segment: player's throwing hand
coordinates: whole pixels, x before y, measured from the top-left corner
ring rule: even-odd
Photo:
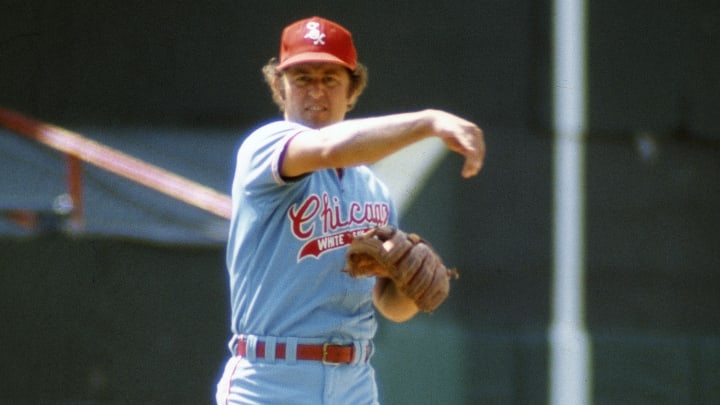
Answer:
[[[462,171],[462,176],[468,178],[476,175],[482,167],[485,155],[485,146],[483,132],[477,125],[458,116],[443,111],[435,110],[430,111],[434,118],[434,133],[441,139],[449,149],[462,155],[466,158]]]

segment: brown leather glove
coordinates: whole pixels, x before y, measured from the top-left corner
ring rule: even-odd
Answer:
[[[446,269],[441,259],[428,243],[417,235],[412,233],[408,234],[391,226],[383,226],[372,229],[361,235],[354,238],[346,254],[346,267],[345,271],[353,277],[361,277],[376,276],[390,278],[405,295],[412,299],[421,311],[431,312],[440,306],[449,294],[450,278],[458,278],[458,271]]]

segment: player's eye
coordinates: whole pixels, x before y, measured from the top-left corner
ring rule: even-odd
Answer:
[[[327,76],[323,78],[323,84],[328,87],[336,87],[340,83],[337,77],[333,76]]]
[[[303,87],[308,85],[311,81],[310,77],[302,75],[303,76],[296,76],[294,79],[295,85],[299,87]]]

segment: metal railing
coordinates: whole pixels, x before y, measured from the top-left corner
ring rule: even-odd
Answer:
[[[188,204],[226,219],[230,218],[232,209],[230,196],[146,162],[76,133],[50,124],[41,122],[15,111],[0,107],[0,126],[62,153],[66,156],[66,174],[67,190],[72,202],[72,210],[70,214],[70,220],[74,228],[81,229],[84,223],[83,192],[83,162],[91,164],[101,169],[111,172]]]

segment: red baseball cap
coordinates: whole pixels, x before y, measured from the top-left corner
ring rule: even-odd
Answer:
[[[340,25],[332,21],[319,17],[310,17],[296,22],[286,27],[282,34],[279,65],[276,67],[281,70],[291,66],[303,63],[335,63],[353,70],[357,67],[357,53],[353,43],[351,33]]]

